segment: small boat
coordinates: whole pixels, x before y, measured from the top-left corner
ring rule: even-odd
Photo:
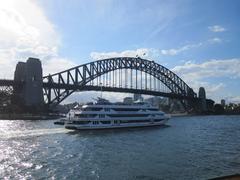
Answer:
[[[54,122],[54,124],[59,125],[64,125],[67,120],[67,118],[62,118]]]
[[[171,117],[163,112],[158,110],[158,108],[154,107],[147,103],[143,102],[133,102],[132,104],[118,103],[111,103],[107,100],[102,98],[98,98],[95,103],[89,103],[80,107],[80,108],[70,110],[68,114],[68,119],[65,123],[65,128],[70,129],[76,129],[81,130],[86,129],[105,129],[120,128],[135,127],[158,126],[164,125]]]

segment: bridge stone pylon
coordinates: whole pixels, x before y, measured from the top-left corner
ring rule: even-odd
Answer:
[[[42,72],[42,67],[41,62],[39,59],[33,58],[27,58],[29,59],[25,62],[19,62],[16,66],[15,72],[14,75],[14,81],[17,82],[22,82],[22,86],[20,86],[14,87],[14,95],[17,99],[18,102],[15,102],[21,104],[27,107],[37,108],[38,109],[42,107],[44,102],[43,99],[43,88],[42,90],[43,85]]]

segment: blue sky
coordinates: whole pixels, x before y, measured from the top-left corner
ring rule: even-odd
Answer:
[[[43,61],[44,73],[54,73],[69,67],[102,58],[116,56],[132,56],[146,54],[144,58],[153,60],[172,70],[185,80],[196,92],[200,86],[205,86],[208,97],[218,101],[222,98],[235,102],[240,102],[240,96],[239,92],[240,86],[240,20],[240,1],[217,0],[205,1],[189,0],[173,1],[151,0],[147,1],[141,0],[88,0],[57,0],[44,0],[38,1],[22,0],[21,3],[15,0],[9,0],[10,3],[2,2],[0,10],[0,32],[5,35],[0,35],[0,52],[0,63],[10,68],[15,64],[16,60],[23,60],[30,56],[38,57]],[[7,73],[4,68],[1,75],[8,77]],[[3,60],[7,58],[12,59],[10,63]],[[6,21],[8,24],[6,29]]]
[[[61,35],[63,44],[60,49],[60,54],[77,60],[84,59],[89,59],[89,54],[94,51],[102,52],[121,51],[140,48],[147,48],[168,49],[181,47],[188,44],[195,44],[207,41],[212,38],[220,38],[224,43],[214,45],[210,44],[206,44],[200,48],[194,49],[174,57],[162,57],[162,61],[177,61],[172,64],[173,66],[181,59],[192,58],[201,63],[204,59],[221,58],[229,58],[239,56],[239,46],[240,44],[238,36],[240,26],[239,15],[240,1],[234,1],[178,1],[116,1],[118,0],[108,1],[103,0],[95,1],[63,1],[52,1],[46,0],[39,3],[45,11],[50,21],[53,22],[57,30]],[[226,29],[224,32],[211,32],[208,27],[218,25]]]

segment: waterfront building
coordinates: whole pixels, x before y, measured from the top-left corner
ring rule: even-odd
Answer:
[[[200,111],[203,112],[207,110],[206,97],[206,93],[204,87],[200,87],[199,90],[199,95],[200,103],[199,101],[200,105],[199,103]]]
[[[134,94],[133,100],[136,101],[143,101],[143,96],[142,98],[141,94]]]
[[[226,104],[225,99],[223,99],[221,100],[221,104],[224,108]]]
[[[124,103],[127,104],[132,104],[133,102],[133,98],[131,97],[125,97],[123,100]]]

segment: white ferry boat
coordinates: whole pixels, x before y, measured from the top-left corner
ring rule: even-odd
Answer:
[[[68,114],[67,120],[65,123],[65,128],[70,129],[80,129],[78,130],[87,129],[101,129],[116,128],[137,127],[154,126],[158,126],[163,125],[169,120],[170,116],[165,114],[165,113],[158,110],[158,108],[152,106],[146,103],[142,102],[136,102],[131,104],[117,103],[110,103],[109,101],[102,98],[98,98],[96,103],[89,103],[80,107],[71,110]]]

